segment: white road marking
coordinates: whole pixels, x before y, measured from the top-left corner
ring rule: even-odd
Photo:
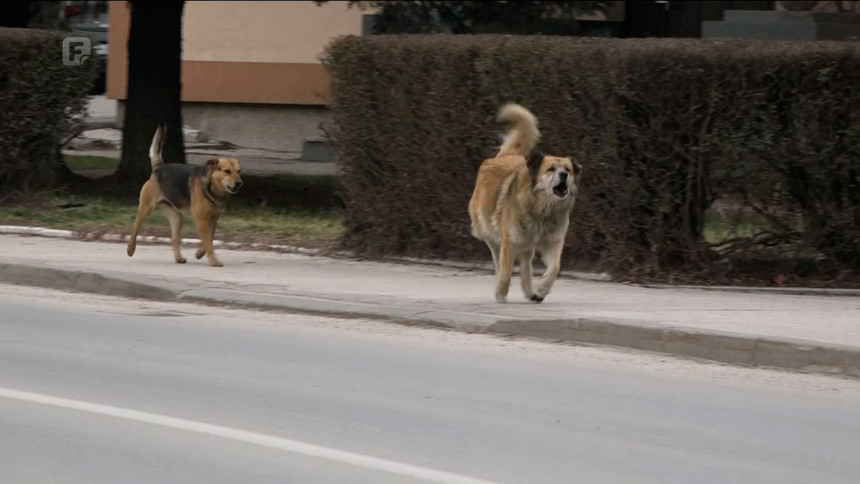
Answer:
[[[431,482],[457,484],[494,484],[489,481],[407,464],[389,460],[325,447],[294,440],[232,428],[123,408],[86,402],[5,388],[0,387],[0,397],[80,411],[214,436],[257,445],[270,448],[339,462],[374,470],[403,475]]]

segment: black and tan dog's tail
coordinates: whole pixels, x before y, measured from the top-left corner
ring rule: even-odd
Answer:
[[[511,123],[513,126],[506,136],[497,156],[507,156],[512,155],[527,156],[535,147],[540,137],[537,120],[535,116],[525,108],[517,104],[510,103],[505,105],[501,108],[497,117],[497,121]]]
[[[158,166],[164,163],[162,157],[162,150],[164,143],[166,126],[162,123],[160,123],[157,129],[150,147],[149,154],[151,160],[152,168],[154,169]]]

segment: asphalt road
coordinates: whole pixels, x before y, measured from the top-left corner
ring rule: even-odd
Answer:
[[[4,484],[61,483],[403,483],[416,482],[605,483],[856,483],[860,477],[860,381],[706,364],[655,355],[509,339],[379,323],[118,299],[0,285],[0,475]]]

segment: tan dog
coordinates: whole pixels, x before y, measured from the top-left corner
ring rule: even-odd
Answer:
[[[236,194],[242,185],[240,163],[234,158],[209,159],[205,166],[194,166],[182,164],[165,164],[161,156],[165,135],[165,125],[159,125],[150,148],[150,156],[152,167],[151,177],[141,188],[138,211],[126,252],[131,257],[135,252],[138,233],[145,218],[159,205],[163,208],[170,222],[174,257],[177,263],[187,262],[180,252],[180,235],[183,219],[182,211],[189,209],[195,221],[202,245],[195,254],[198,260],[207,254],[210,266],[221,267],[222,263],[215,256],[212,244],[217,223],[226,208],[226,203],[230,195]]]
[[[484,161],[479,171],[469,208],[473,236],[487,244],[492,254],[497,280],[495,299],[501,303],[506,301],[511,279],[514,259],[520,259],[523,292],[527,299],[540,303],[548,295],[560,271],[562,249],[569,224],[569,219],[577,194],[577,185],[582,166],[567,157],[546,156],[533,150],[540,136],[535,116],[518,104],[507,104],[499,111],[498,120],[513,124],[496,157]],[[534,291],[532,284],[532,260],[537,250],[540,254],[547,268],[543,279]]]

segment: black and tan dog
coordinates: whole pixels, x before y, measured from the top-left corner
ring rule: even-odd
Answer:
[[[473,236],[487,244],[492,254],[497,281],[495,293],[496,300],[501,303],[505,302],[508,294],[514,260],[519,259],[521,267],[522,288],[527,299],[540,303],[548,295],[559,273],[563,246],[569,225],[569,219],[577,194],[577,183],[583,167],[568,157],[549,156],[533,151],[540,136],[535,116],[519,104],[506,104],[499,112],[497,120],[513,124],[496,157],[483,161],[469,206]],[[547,267],[542,281],[535,290],[532,285],[532,261],[537,250]]]
[[[159,125],[149,151],[152,167],[152,175],[141,189],[138,210],[126,252],[130,257],[134,255],[138,233],[145,218],[159,205],[163,208],[169,220],[171,228],[173,253],[177,264],[186,262],[180,251],[180,233],[183,221],[183,211],[189,209],[195,221],[202,245],[195,254],[198,260],[207,254],[210,266],[221,267],[222,264],[215,255],[212,244],[217,223],[224,211],[229,197],[236,194],[242,185],[240,164],[236,159],[230,158],[211,159],[203,166],[194,166],[182,164],[164,164],[162,157],[162,151],[165,135],[165,125]]]

